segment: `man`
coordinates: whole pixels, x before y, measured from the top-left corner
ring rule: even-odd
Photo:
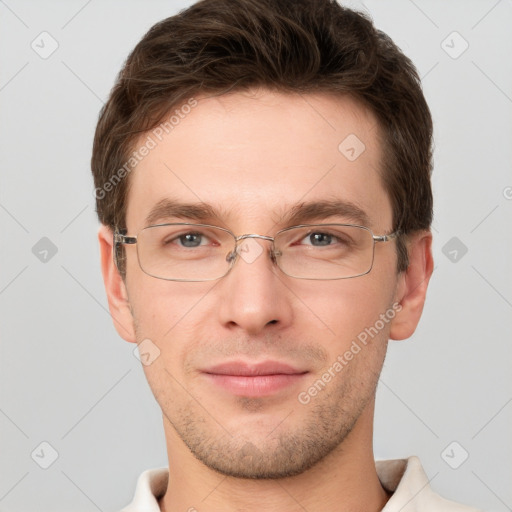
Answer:
[[[131,53],[100,116],[91,160],[96,189],[102,268],[111,313],[117,330],[125,340],[138,344],[146,376],[162,412],[170,468],[145,472],[140,478],[133,502],[124,511],[380,511],[474,511],[434,494],[418,459],[374,462],[372,442],[375,394],[389,339],[402,340],[412,335],[420,318],[433,266],[431,248],[432,193],[430,188],[432,121],[413,64],[366,17],[328,0],[205,0],[153,27]]]

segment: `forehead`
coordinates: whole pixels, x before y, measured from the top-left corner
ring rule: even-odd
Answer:
[[[212,97],[198,97],[191,108],[176,109],[164,120],[168,122],[145,134],[138,143],[136,151],[144,145],[151,146],[130,175],[127,212],[127,226],[130,231],[142,229],[156,207],[167,200],[189,204],[206,204],[212,207],[219,222],[234,230],[269,229],[285,218],[288,211],[300,204],[327,201],[333,204],[343,202],[362,211],[370,227],[391,229],[391,206],[381,181],[382,161],[378,125],[373,115],[352,98],[318,94],[288,94],[259,90]]]

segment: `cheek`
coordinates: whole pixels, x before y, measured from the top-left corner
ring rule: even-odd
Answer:
[[[148,338],[157,345],[163,358],[174,365],[179,361],[180,356],[193,341],[198,329],[202,324],[200,316],[204,302],[215,282],[189,283],[172,282],[154,278],[141,272],[135,272],[131,278],[127,280],[128,291],[133,314],[138,342]]]
[[[390,283],[375,279],[378,275],[370,274],[352,279],[320,282],[315,283],[315,289],[303,286],[296,291],[297,296],[302,299],[306,307],[303,314],[297,316],[302,324],[301,329],[311,333],[316,329],[319,336],[318,343],[329,343],[328,349],[342,350],[365,329],[372,327],[375,323],[391,306],[390,301],[392,294],[390,290]]]

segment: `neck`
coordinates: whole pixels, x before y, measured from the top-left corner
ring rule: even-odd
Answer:
[[[232,512],[243,510],[247,512],[263,512],[279,510],[283,512],[316,512],[346,512],[356,510],[371,512],[381,511],[391,495],[382,488],[376,472],[372,446],[373,426],[373,404],[369,404],[352,430],[340,446],[312,468],[294,477],[270,480],[241,479],[222,475],[208,468],[195,458],[177,436],[170,425],[165,425],[170,464],[168,488],[160,501],[161,512],[191,511]]]

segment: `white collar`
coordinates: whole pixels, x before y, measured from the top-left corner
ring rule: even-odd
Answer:
[[[476,509],[444,499],[431,489],[429,482],[418,457],[412,456],[406,459],[376,461],[376,469],[380,482],[385,489],[393,494],[381,512],[440,512],[478,512]],[[138,480],[134,498],[131,504],[124,508],[121,512],[161,512],[157,501],[166,491],[169,473],[167,468],[161,468],[148,470],[142,473]]]

